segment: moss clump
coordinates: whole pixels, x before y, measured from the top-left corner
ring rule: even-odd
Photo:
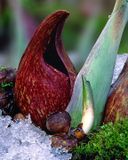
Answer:
[[[2,66],[0,66],[0,91],[3,90],[5,90],[12,89],[14,86],[15,79],[16,71],[15,69],[9,68]]]
[[[77,147],[75,149],[73,152],[74,152],[75,156],[77,156],[77,160],[79,159],[83,159],[80,157],[84,157],[84,159],[90,160],[128,160],[128,119],[124,119],[119,121],[118,121],[113,124],[114,123],[109,123],[100,127],[96,132],[91,133],[88,137],[88,142],[86,143],[82,143]]]
[[[13,87],[14,85],[14,83],[12,82],[3,82],[1,83],[0,84],[0,88]]]
[[[4,66],[0,66],[0,71],[6,71],[8,69]]]

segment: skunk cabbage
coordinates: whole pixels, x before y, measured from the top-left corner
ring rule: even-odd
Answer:
[[[24,115],[30,114],[32,119],[34,123],[42,128],[45,128],[46,118],[52,113],[65,110],[68,104],[72,94],[72,91],[76,75],[72,64],[65,52],[60,37],[64,22],[67,17],[69,13],[65,11],[57,11],[51,15],[44,19],[44,20],[37,29],[24,54],[21,59],[16,77],[15,88],[15,97],[16,103]]]
[[[115,83],[112,88],[112,90],[109,96],[106,104],[106,108],[104,121],[106,124],[106,122],[118,120],[118,119],[123,118],[128,116],[128,58],[123,69],[119,77]]]

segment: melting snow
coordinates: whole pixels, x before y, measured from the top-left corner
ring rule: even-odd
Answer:
[[[127,58],[128,58],[128,54],[121,54],[123,55],[118,55],[117,58],[115,67],[113,77],[112,84],[115,82],[122,70]]]
[[[68,160],[71,158],[71,154],[67,153],[66,151],[60,150],[56,150],[51,147],[51,143],[50,138],[45,132],[38,128],[34,126],[31,122],[30,118],[25,120],[26,121],[14,122],[13,122],[9,116],[3,117],[1,115],[0,120],[0,160]]]

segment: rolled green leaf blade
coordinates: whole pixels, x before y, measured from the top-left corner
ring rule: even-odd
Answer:
[[[79,91],[80,94],[73,97],[74,99],[74,100],[70,102],[72,103],[72,104],[69,105],[76,105],[74,106],[76,107],[71,107],[70,114],[72,118],[72,125],[73,127],[77,127],[79,123],[82,123],[82,127],[83,131],[87,134],[90,130],[92,127],[93,122],[94,118],[94,110],[93,108],[94,106],[92,92],[90,84],[88,81],[87,82],[85,78],[82,74],[79,82],[79,83],[76,88],[79,89],[80,93]],[[73,103],[72,102],[75,102],[75,104]],[[68,109],[67,111],[69,111]]]
[[[86,80],[84,76],[82,77],[83,81],[83,110],[81,123],[83,124],[82,127],[82,128],[84,132],[85,133],[87,134],[91,129],[93,125],[94,119],[94,103],[93,99],[92,90],[90,83],[87,81]]]
[[[116,57],[120,43],[122,35],[123,32],[128,19],[128,2],[123,0],[117,0],[116,3],[114,10],[111,16],[102,32],[94,46],[91,51],[84,65],[78,75],[75,83],[72,97],[67,109],[68,111],[71,115],[73,120],[75,119],[75,125],[76,123],[80,123],[79,119],[75,118],[76,113],[80,115],[81,115],[80,111],[82,111],[82,110],[78,108],[82,108],[82,106],[75,105],[77,100],[75,97],[79,97],[80,94],[81,96],[81,90],[80,86],[81,82],[81,74],[85,77],[88,82],[89,80],[92,89],[94,100],[94,122],[93,126],[94,128],[101,123],[101,120],[103,115],[105,103],[109,92],[113,74]],[[72,122],[74,128],[75,126],[73,121],[73,123]]]

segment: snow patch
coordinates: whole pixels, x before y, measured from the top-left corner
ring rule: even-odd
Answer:
[[[27,120],[17,122],[13,122],[11,119],[11,117],[7,116],[6,117],[0,116],[0,160],[68,160],[71,158],[71,154],[67,153],[66,151],[53,149],[51,146],[50,136],[46,135],[46,133],[39,128],[34,126],[31,122],[30,118],[26,119]]]
[[[117,57],[114,71],[113,77],[112,84],[116,81],[123,68],[126,61],[128,57],[128,54],[119,54],[121,55],[117,55]]]

